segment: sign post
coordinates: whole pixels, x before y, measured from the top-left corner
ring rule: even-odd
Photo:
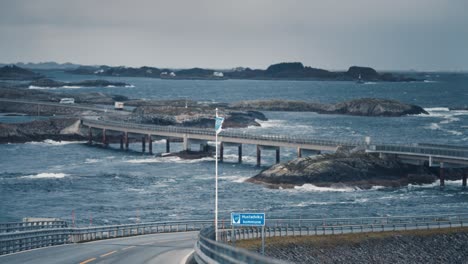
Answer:
[[[234,226],[251,226],[262,227],[262,233],[261,231],[262,241],[262,253],[264,256],[265,248],[265,213],[231,213],[231,223],[233,227],[233,239],[230,239],[235,242],[235,237],[234,230],[235,232]]]

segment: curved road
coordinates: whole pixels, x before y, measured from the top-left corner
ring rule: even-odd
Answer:
[[[132,237],[109,239],[85,243],[63,245],[37,249],[6,255],[0,257],[0,263],[4,264],[11,263],[37,264],[42,263],[54,264],[69,263],[83,264],[106,263],[156,263],[179,264],[184,263],[189,254],[193,251],[194,245],[197,239],[198,231],[194,232],[186,232],[144,235]]]

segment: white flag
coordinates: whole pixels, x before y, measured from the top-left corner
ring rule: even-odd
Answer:
[[[220,117],[217,116],[215,119],[215,130],[218,135],[222,130],[222,125],[224,121],[224,118]]]

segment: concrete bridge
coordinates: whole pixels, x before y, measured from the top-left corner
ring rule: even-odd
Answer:
[[[256,145],[256,155],[257,165],[261,166],[261,154],[263,150],[276,150],[276,163],[280,163],[280,148],[283,147],[296,149],[298,158],[302,156],[303,150],[309,150],[319,153],[323,151],[335,152],[340,147],[365,149],[367,153],[375,153],[381,155],[394,155],[404,162],[419,165],[427,165],[433,167],[440,167],[440,183],[443,187],[445,183],[444,168],[468,168],[468,147],[459,146],[418,143],[404,145],[388,144],[374,144],[362,141],[335,141],[301,137],[277,135],[257,135],[245,133],[223,131],[218,136],[220,146],[219,160],[223,161],[224,147],[238,147],[238,162],[242,163],[242,144]],[[163,126],[147,125],[121,122],[83,119],[80,123],[88,129],[89,144],[93,139],[93,129],[99,129],[102,137],[102,145],[107,146],[109,142],[106,134],[110,131],[120,133],[120,148],[128,150],[130,136],[141,137],[142,151],[146,152],[146,144],[148,144],[148,152],[152,155],[152,142],[156,139],[166,139],[166,152],[170,152],[170,141],[176,141],[183,142],[183,150],[190,150],[197,145],[201,151],[206,148],[209,141],[215,141],[215,129],[207,129]],[[467,186],[467,175],[465,174],[462,181],[463,186]]]
[[[170,152],[170,141],[183,141],[183,150],[192,150],[194,146],[198,146],[201,151],[206,147],[209,141],[215,141],[215,131],[208,129],[178,127],[147,125],[110,121],[83,119],[80,124],[88,128],[88,139],[90,143],[93,139],[93,129],[99,129],[102,137],[102,144],[106,147],[109,143],[107,135],[110,131],[120,133],[120,148],[128,150],[130,136],[141,138],[142,146],[142,151],[146,152],[146,144],[148,144],[148,152],[152,155],[152,142],[156,139],[162,139],[166,140],[166,152]],[[247,144],[256,145],[257,161],[257,165],[261,165],[261,154],[262,150],[275,150],[276,154],[276,162],[280,163],[280,147],[293,148],[297,150],[297,156],[301,158],[303,150],[311,150],[316,152],[327,151],[335,151],[340,147],[354,147],[358,145],[358,142],[333,141],[277,135],[256,135],[245,133],[223,131],[217,136],[220,143],[220,160],[223,161],[224,151],[225,147],[238,147],[238,161],[242,163],[242,145]]]

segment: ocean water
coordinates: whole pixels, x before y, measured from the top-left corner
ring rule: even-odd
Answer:
[[[77,223],[85,227],[91,217],[93,224],[132,223],[138,221],[156,221],[186,219],[207,219],[214,215],[214,159],[187,160],[171,157],[159,157],[141,154],[141,144],[131,144],[131,152],[122,152],[116,144],[107,149],[87,145],[82,142],[57,142],[49,140],[42,142],[31,142],[24,144],[0,144],[0,222],[20,220],[24,217],[56,217],[70,220],[74,210]],[[238,129],[247,133],[301,135],[318,138],[360,140],[369,135],[373,141],[392,143],[409,143],[422,142],[463,145],[468,146],[468,111],[452,111],[447,108],[468,105],[468,75],[429,74],[426,82],[400,83],[371,83],[359,85],[352,82],[264,81],[231,80],[223,81],[181,81],[140,78],[109,77],[104,79],[124,81],[135,87],[74,88],[47,89],[51,91],[84,92],[100,92],[126,95],[133,98],[174,99],[187,98],[197,100],[223,102],[272,98],[335,102],[354,98],[369,97],[389,98],[423,106],[431,114],[390,118],[358,117],[289,112],[264,112],[270,121],[260,122],[262,126]],[[274,164],[274,151],[262,151],[262,168],[255,167],[255,146],[245,145],[243,151],[243,164],[237,164],[237,149],[225,147],[225,162],[220,165],[219,205],[221,219],[227,219],[232,211],[265,211],[268,218],[290,217],[305,218],[411,215],[420,214],[466,213],[468,206],[468,190],[461,187],[461,181],[449,181],[442,191],[437,184],[396,188],[384,188],[377,186],[369,190],[349,188],[320,188],[309,184],[293,189],[275,190],[243,181]],[[95,76],[81,76],[49,71],[48,76],[64,81],[73,81],[96,78]],[[284,161],[295,158],[295,150],[284,148],[280,158]],[[0,122],[29,121],[28,117],[4,117]],[[154,153],[165,152],[165,143],[156,141],[153,148]],[[171,143],[171,151],[181,150],[181,143]]]

